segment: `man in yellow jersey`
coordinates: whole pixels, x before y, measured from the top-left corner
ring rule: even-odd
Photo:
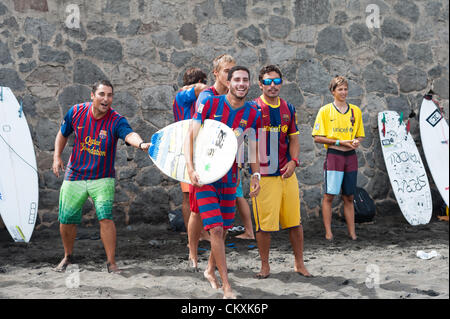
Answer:
[[[333,236],[331,228],[332,212],[332,203],[334,196],[339,194],[342,189],[342,198],[344,202],[344,213],[350,238],[356,241],[357,237],[355,232],[353,196],[356,190],[358,165],[357,156],[355,151],[359,146],[365,135],[364,130],[361,110],[356,106],[346,102],[348,94],[348,82],[343,76],[336,76],[330,83],[329,88],[334,97],[334,102],[321,107],[317,115],[315,123],[313,128],[312,135],[316,143],[324,144],[327,151],[324,167],[324,176],[325,180],[324,191],[324,197],[322,203],[322,209],[323,221],[326,233],[325,236],[327,240],[332,240]]]
[[[298,274],[308,277],[312,276],[305,267],[303,259],[303,229],[301,224],[299,190],[298,181],[294,169],[299,166],[299,134],[294,106],[279,97],[280,90],[282,85],[282,73],[275,65],[270,65],[261,69],[259,76],[259,85],[263,94],[255,100],[260,109],[262,117],[262,133],[259,140],[261,181],[260,179],[261,190],[258,196],[253,199],[253,209],[256,228],[256,237],[261,260],[261,270],[255,277],[261,280],[270,276],[269,253],[271,238],[271,232],[275,232],[281,229],[289,229],[289,235],[295,259],[294,269]]]

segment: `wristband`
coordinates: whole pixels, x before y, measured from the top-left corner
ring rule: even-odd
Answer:
[[[299,164],[300,164],[298,159],[296,158],[292,158],[291,160],[295,162],[297,168],[298,166],[299,168]]]
[[[145,143],[143,142],[142,141],[139,145],[139,149],[143,150],[142,149],[141,146],[143,146],[141,145]]]
[[[340,140],[336,140],[335,145],[338,146],[340,145]]]
[[[252,178],[255,177],[257,177],[259,181],[261,178],[261,174],[258,172],[254,172],[256,173],[252,174]]]

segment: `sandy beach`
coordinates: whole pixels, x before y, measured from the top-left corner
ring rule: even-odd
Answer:
[[[371,223],[355,225],[359,239],[356,243],[348,239],[345,224],[338,220],[333,220],[334,242],[330,243],[323,239],[323,231],[320,218],[311,218],[304,222],[305,247],[304,252],[305,265],[315,278],[304,278],[293,272],[293,258],[286,230],[273,235],[271,248],[271,276],[263,281],[253,277],[259,270],[260,260],[255,240],[235,239],[236,233],[229,233],[226,251],[231,283],[238,298],[253,299],[397,299],[449,299],[449,229],[448,222],[439,221],[435,216],[428,225],[412,227],[401,216],[377,218]],[[98,227],[79,228],[74,254],[75,262],[65,273],[57,273],[52,270],[63,257],[63,249],[57,227],[36,230],[29,244],[13,242],[6,229],[0,229],[0,298],[53,299],[65,298],[74,299],[84,298],[145,299],[163,298],[172,299],[221,299],[221,291],[213,290],[203,276],[209,253],[209,242],[200,242],[199,272],[194,272],[188,268],[187,236],[170,230],[165,226],[158,227],[141,224],[118,228],[117,262],[123,274],[110,274],[106,271],[104,250],[100,239]],[[420,250],[427,252],[434,250],[440,255],[425,261],[415,255]]]

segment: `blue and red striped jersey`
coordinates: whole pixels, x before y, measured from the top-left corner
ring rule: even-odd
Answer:
[[[209,97],[203,105],[199,105],[197,112],[194,116],[193,120],[202,123],[207,119],[213,119],[221,122],[232,128],[238,137],[245,133],[252,131],[254,134],[247,135],[257,141],[258,135],[258,128],[261,128],[261,114],[255,102],[245,102],[241,108],[234,109],[230,106],[225,95]],[[236,183],[238,175],[238,167],[236,159],[230,171],[219,181],[223,183]],[[238,139],[239,143],[243,143],[243,139]],[[238,149],[241,147],[238,144]]]
[[[65,174],[65,180],[82,180],[97,179],[109,177],[115,177],[115,170],[114,166],[117,143],[119,138],[124,140],[127,135],[133,131],[125,117],[122,116],[112,109],[103,117],[97,120],[92,116],[92,102],[88,102],[81,104],[77,104],[70,109],[65,116],[61,126],[61,132],[64,137],[68,137],[73,132],[75,136],[74,144],[67,168]]]
[[[299,135],[297,124],[296,112],[293,105],[292,105],[281,98],[279,98],[279,105],[272,105],[266,102],[262,96],[254,100],[257,104],[261,112],[262,118],[262,130],[265,135],[265,138],[260,138],[259,148],[260,154],[260,171],[262,176],[281,176],[280,168],[284,167],[291,159],[289,152],[289,135]],[[271,158],[270,153],[270,149],[275,150],[274,147],[277,147],[278,156],[274,159]],[[270,159],[278,161],[276,163],[271,163]],[[265,145],[262,145],[262,141],[265,141]]]
[[[191,119],[195,113],[195,105],[197,98],[195,94],[195,87],[190,88],[192,89],[181,90],[177,93],[173,102],[173,111],[175,123],[176,122],[183,120]]]
[[[195,108],[195,112],[197,112],[197,110],[200,106],[201,108],[203,107],[199,105],[204,105],[205,101],[209,98],[213,96],[219,96],[219,95],[214,86],[212,86],[202,91],[199,95],[196,102]]]

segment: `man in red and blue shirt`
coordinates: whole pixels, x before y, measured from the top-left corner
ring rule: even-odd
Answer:
[[[202,221],[199,214],[199,210],[195,196],[196,188],[191,184],[189,184],[189,201],[191,214],[190,215],[187,228],[188,232],[189,260],[190,265],[195,269],[197,269],[198,263],[198,244],[201,239],[209,240],[209,235],[202,227]],[[228,92],[227,79],[229,70],[236,65],[233,57],[227,54],[222,54],[213,59],[213,74],[215,78],[215,83],[210,87],[203,90],[198,96],[195,106],[196,111],[198,107],[202,108],[207,99],[213,96],[219,96]]]
[[[187,69],[183,77],[183,86],[177,93],[173,102],[173,113],[175,122],[192,119],[195,113],[195,107],[197,98],[201,92],[207,88],[206,81],[207,83],[207,75],[200,69],[194,67]],[[182,203],[182,213],[185,227],[189,234],[189,222],[192,216],[191,211],[196,209],[190,205],[190,184],[182,182],[180,182],[180,185],[183,196]],[[195,256],[195,261],[193,265],[196,269],[197,265],[196,261],[197,258]],[[197,251],[198,247],[198,239],[195,248],[195,252]],[[190,251],[190,257],[192,254]]]
[[[215,272],[217,266],[222,282],[224,298],[235,298],[228,280],[224,240],[227,230],[232,227],[234,219],[236,191],[238,177],[238,168],[236,160],[232,167],[224,177],[215,183],[204,185],[199,185],[198,176],[194,169],[192,155],[193,143],[203,122],[207,119],[214,119],[226,124],[230,127],[239,135],[244,133],[248,130],[254,130],[253,138],[248,141],[253,147],[256,161],[250,164],[253,174],[251,181],[251,196],[256,196],[259,191],[259,162],[257,158],[257,132],[261,125],[260,113],[254,103],[244,101],[250,87],[250,73],[246,67],[236,66],[229,71],[228,80],[229,92],[225,95],[208,98],[205,103],[198,107],[197,112],[193,119],[193,124],[189,131],[190,138],[186,138],[186,159],[188,171],[192,183],[196,188],[196,197],[204,227],[210,232],[211,252],[207,268],[204,273],[205,277],[215,289],[219,287]]]
[[[311,275],[305,267],[303,259],[303,231],[301,223],[299,192],[298,181],[294,169],[299,166],[299,132],[297,126],[297,120],[294,106],[279,97],[282,84],[282,73],[275,65],[270,65],[261,69],[259,76],[259,85],[263,94],[255,100],[260,109],[262,117],[262,135],[259,140],[261,179],[261,191],[257,197],[253,198],[253,208],[256,227],[256,235],[261,261],[261,271],[255,276],[260,279],[267,278],[270,274],[269,255],[271,232],[275,232],[281,229],[289,229],[289,235],[295,259],[294,270],[302,276],[310,277]]]
[[[120,272],[115,262],[116,230],[112,215],[115,185],[115,173],[114,164],[118,138],[123,139],[126,143],[144,151],[148,150],[150,143],[144,143],[141,137],[132,130],[126,119],[111,108],[113,97],[113,85],[108,81],[104,80],[95,84],[91,93],[92,102],[75,105],[66,114],[55,140],[55,149],[52,169],[56,176],[59,177],[59,169],[65,170],[61,155],[67,143],[70,134],[75,133],[74,144],[60,192],[58,221],[60,221],[60,230],[65,252],[64,258],[54,270],[63,272],[72,261],[72,255],[76,232],[76,225],[81,223],[82,215],[82,208],[89,195],[93,200],[100,225],[100,233],[107,257],[107,266],[108,272]]]

